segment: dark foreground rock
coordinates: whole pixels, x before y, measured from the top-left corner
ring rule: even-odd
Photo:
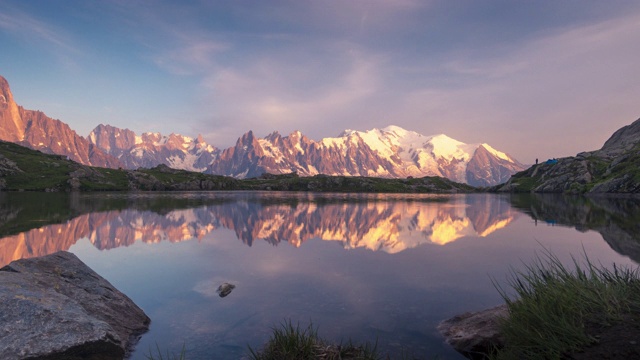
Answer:
[[[37,258],[17,260],[0,269],[0,359],[121,359],[125,357],[148,327],[151,320],[131,300],[79,260],[75,255],[63,251]]]
[[[504,347],[504,339],[500,333],[500,321],[508,316],[508,312],[507,305],[505,304],[493,308],[473,313],[466,313],[441,322],[438,326],[438,329],[445,338],[446,342],[450,345],[457,351],[471,359],[484,359],[488,354],[496,349]]]

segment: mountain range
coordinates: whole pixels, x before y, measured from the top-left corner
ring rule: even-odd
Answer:
[[[41,111],[26,110],[16,104],[6,79],[0,76],[0,140],[14,142],[46,153],[62,155],[82,164],[101,167],[133,169],[154,167],[163,164],[172,168],[240,178],[258,177],[264,173],[281,174],[295,172],[301,176],[312,176],[317,174],[398,178],[412,177],[439,176],[458,182],[476,186],[490,186],[506,182],[513,174],[526,168],[511,156],[486,144],[464,144],[445,135],[427,136],[395,126],[365,131],[346,130],[338,136],[315,141],[296,131],[286,136],[274,132],[263,138],[256,137],[251,130],[241,136],[233,147],[222,150],[205,142],[202,136],[190,137],[177,134],[144,133],[139,135],[128,129],[122,129],[108,125],[98,125],[86,138],[79,135],[62,121],[49,118]]]

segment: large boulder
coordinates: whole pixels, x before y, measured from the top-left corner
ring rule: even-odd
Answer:
[[[504,304],[493,308],[477,312],[471,312],[462,314],[441,322],[438,326],[439,332],[445,337],[445,341],[457,351],[471,359],[486,359],[488,355],[497,349],[504,347],[504,339],[501,333],[500,328],[501,321],[508,316],[508,309],[506,304]]]
[[[42,257],[17,260],[0,269],[0,359],[122,359],[128,354],[143,333],[147,331],[150,321],[146,314],[125,295],[116,289],[111,284],[88,267],[74,255],[68,252],[62,251]]]

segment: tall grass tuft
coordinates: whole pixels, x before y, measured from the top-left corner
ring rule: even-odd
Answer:
[[[640,310],[640,280],[638,269],[622,268],[614,265],[612,270],[595,266],[585,254],[585,260],[582,264],[573,257],[573,269],[566,268],[557,257],[545,249],[541,255],[537,256],[533,263],[525,267],[525,271],[512,270],[508,283],[515,292],[515,296],[510,296],[507,291],[494,281],[494,284],[506,302],[509,310],[509,315],[501,325],[507,346],[496,354],[495,359],[558,359],[597,341],[586,331],[587,327],[606,327],[621,321],[625,315],[629,315]]]
[[[180,353],[176,355],[177,354],[170,353],[167,349],[166,355],[164,356],[158,344],[156,342],[156,352],[154,353],[150,348],[148,354],[144,354],[147,360],[186,360],[186,346],[184,343]]]
[[[294,326],[290,321],[284,321],[279,328],[273,328],[271,337],[267,343],[262,349],[258,350],[249,347],[249,355],[251,359],[258,360],[293,360],[322,359],[331,360],[344,359],[375,360],[380,359],[376,349],[377,343],[372,345],[368,343],[363,345],[355,345],[350,341],[345,344],[335,345],[329,344],[324,340],[318,337],[317,329],[311,323],[305,328],[301,328],[298,323]]]

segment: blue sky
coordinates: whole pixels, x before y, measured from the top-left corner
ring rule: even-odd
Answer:
[[[486,142],[526,163],[599,148],[612,132],[640,117],[640,67],[640,3],[631,1],[476,1],[384,0],[302,1],[40,1],[0,0],[0,75],[6,77],[19,104],[64,121],[84,137],[100,123],[131,129],[139,134],[148,130],[194,136],[201,133],[209,143],[222,148],[233,145],[240,135],[250,129],[262,137],[275,130],[287,134],[297,129],[313,139],[337,135],[345,129],[366,130],[393,124],[427,135],[444,133],[466,143]]]

